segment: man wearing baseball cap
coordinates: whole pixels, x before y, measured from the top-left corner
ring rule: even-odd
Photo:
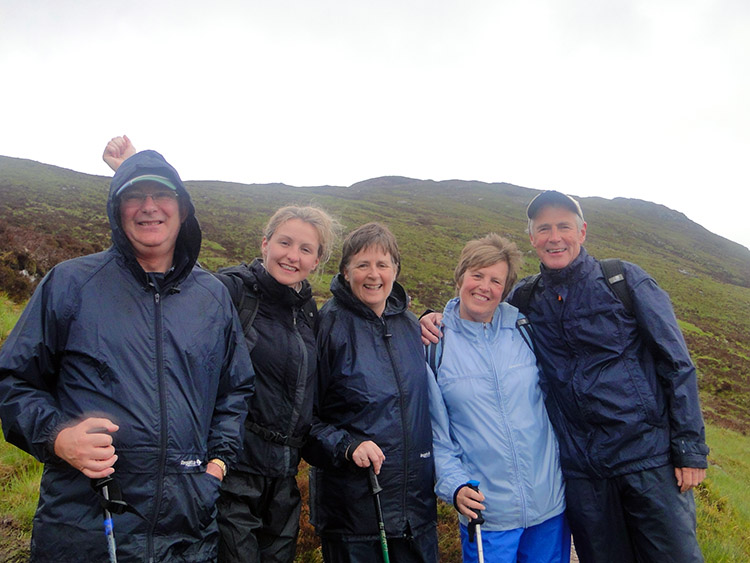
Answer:
[[[620,299],[606,278],[601,266],[584,248],[587,225],[578,201],[557,191],[545,191],[532,200],[527,209],[529,239],[541,262],[540,274],[521,280],[507,299],[530,320],[548,413],[559,440],[561,465],[566,482],[567,515],[581,563],[626,563],[648,561],[684,563],[703,561],[696,537],[695,505],[691,489],[704,480],[708,450],[698,396],[696,372],[667,295],[638,265],[620,262],[630,304]],[[428,320],[423,319],[423,336],[429,339]]]
[[[118,561],[213,561],[217,558],[218,528],[215,520],[220,481],[239,450],[253,374],[243,334],[227,290],[219,281],[196,265],[202,237],[190,196],[175,169],[156,151],[119,154],[117,137],[109,145],[104,159],[120,159],[121,164],[111,183],[107,207],[114,244],[106,251],[57,264],[42,280],[0,353],[0,414],[6,439],[45,463],[31,541],[31,561],[107,561],[108,555],[100,501],[89,480],[113,477],[107,486],[116,544]],[[123,504],[112,503],[114,490],[120,490]],[[117,513],[126,505],[131,512]]]

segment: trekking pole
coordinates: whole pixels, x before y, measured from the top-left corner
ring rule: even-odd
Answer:
[[[114,534],[112,516],[108,508],[106,503],[102,503],[104,514],[104,525],[105,535],[107,542],[107,546],[110,563],[117,563],[116,548],[116,544]],[[100,491],[105,501],[109,502],[109,483],[114,480],[111,476],[98,479],[91,479],[91,486],[96,491]],[[98,433],[106,433],[106,428],[95,428],[88,431],[89,434]]]
[[[116,545],[113,528],[112,516],[110,510],[104,505],[104,527],[110,563],[117,563],[116,549]],[[92,479],[92,487],[96,490],[101,490],[101,493],[105,501],[110,501],[108,484],[113,480],[111,476],[99,479]]]
[[[477,516],[470,521],[468,527],[469,541],[474,542],[474,535],[476,534],[477,547],[478,563],[484,563],[483,547],[481,533],[481,525],[485,522],[480,510],[473,509]],[[473,480],[467,481],[467,486],[475,491],[479,492],[479,481]]]
[[[380,538],[381,549],[383,557],[384,563],[390,563],[387,541],[383,516],[382,509],[379,497],[379,493],[384,489],[380,486],[372,465],[369,465],[369,479],[371,491],[374,499],[376,514],[378,522]]]

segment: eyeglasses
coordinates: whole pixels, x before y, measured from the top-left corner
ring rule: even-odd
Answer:
[[[156,205],[166,204],[177,199],[179,194],[172,190],[164,190],[151,193],[147,193],[135,191],[126,191],[121,197],[121,201],[123,205],[131,206],[142,205],[149,196]]]

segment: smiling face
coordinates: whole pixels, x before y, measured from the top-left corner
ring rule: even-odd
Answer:
[[[277,227],[269,239],[263,238],[261,249],[265,267],[268,272],[275,280],[284,285],[294,288],[300,283],[305,280],[319,263],[319,237],[316,228],[310,223],[294,218],[286,221]]]
[[[495,311],[502,299],[505,286],[507,280],[509,267],[507,262],[502,261],[486,267],[466,270],[463,276],[458,291],[459,301],[459,315],[462,319],[477,322],[491,322]]]
[[[567,267],[580,253],[581,247],[586,237],[586,225],[584,221],[579,230],[578,215],[567,209],[562,207],[546,206],[537,212],[531,224],[530,241],[542,263],[548,268],[556,270]]]
[[[397,267],[390,254],[377,246],[369,246],[352,256],[347,265],[344,274],[345,279],[349,282],[353,294],[379,316],[383,313],[388,297],[391,293],[397,272]]]
[[[124,233],[132,245],[136,258],[146,271],[165,272],[171,267],[177,238],[184,218],[181,214],[179,202],[176,192],[156,182],[140,182],[126,190],[119,197],[120,223]]]

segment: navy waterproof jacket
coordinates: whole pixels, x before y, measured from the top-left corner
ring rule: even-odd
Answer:
[[[217,456],[231,465],[241,445],[241,430],[251,389],[252,366],[230,296],[219,281],[195,265],[202,238],[190,199],[176,172],[157,152],[143,151],[126,160],[112,179],[108,209],[114,245],[107,251],[55,265],[40,284],[0,353],[0,414],[6,439],[45,463],[31,545],[33,561],[108,562],[101,507],[87,477],[54,454],[53,443],[60,429],[91,416],[107,417],[120,426],[113,438],[118,458],[114,475],[124,497],[146,520],[129,513],[113,516],[118,561],[210,561],[216,558],[218,534],[215,518],[220,481],[205,472],[207,460]],[[145,174],[159,174],[173,180],[187,215],[179,233],[173,269],[165,275],[146,274],[136,260],[130,244],[119,225],[119,212],[113,195],[128,179]]]
[[[296,475],[300,457],[300,447],[310,429],[317,359],[313,313],[315,309],[310,283],[304,280],[299,292],[280,283],[267,272],[260,258],[248,266],[244,264],[222,270],[216,275],[228,288],[236,307],[251,307],[250,297],[242,298],[247,291],[254,296],[257,312],[246,337],[255,373],[255,392],[251,398],[242,453],[233,469],[274,478]]]
[[[380,495],[387,537],[403,538],[429,531],[436,525],[436,500],[433,492],[434,472],[427,386],[428,371],[417,320],[407,309],[407,294],[396,282],[381,318],[354,296],[342,275],[338,273],[331,282],[331,289],[334,297],[321,308],[318,333],[319,361],[319,379],[313,412],[313,426],[303,457],[316,466],[311,471],[311,519],[319,535],[353,541],[378,539],[378,526],[366,470],[358,468],[346,458],[346,452],[366,440],[373,440],[386,456],[378,479],[383,489]]]
[[[530,279],[522,280],[507,299],[531,321],[535,336],[535,349],[541,369],[540,382],[545,393],[548,413],[559,440],[562,470],[565,477],[600,479],[672,464],[677,467],[706,468],[708,451],[698,396],[696,372],[677,322],[668,296],[645,271],[633,264],[622,262],[633,305],[633,315],[629,314],[606,282],[599,263],[582,248],[579,256],[566,268],[555,271],[541,266],[541,278],[526,308],[516,299],[519,287]]]

